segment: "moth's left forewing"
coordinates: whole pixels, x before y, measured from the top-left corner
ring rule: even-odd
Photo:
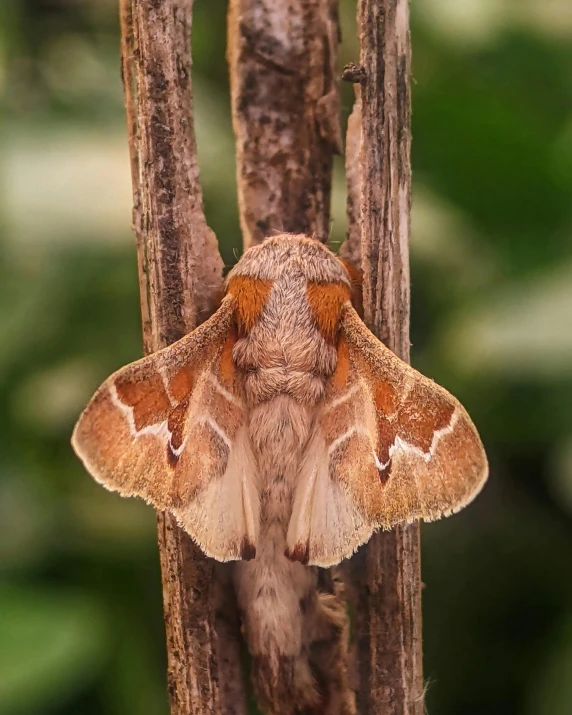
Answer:
[[[246,412],[240,380],[234,367],[232,352],[237,336],[234,299],[228,296],[214,315],[194,331],[173,345],[121,369],[108,378],[98,390],[79,419],[72,438],[73,447],[92,476],[105,487],[124,496],[137,496],[161,510],[170,510],[207,555],[222,560],[250,558],[254,555],[259,528],[258,495],[254,482],[256,469],[245,434]]]
[[[327,468],[302,469],[288,536],[288,552],[299,560],[322,566],[332,565],[349,556],[377,530],[417,519],[433,520],[462,508],[476,496],[487,477],[487,462],[483,447],[475,427],[461,404],[445,390],[400,360],[369,332],[350,305],[343,308],[338,346],[338,365],[329,383],[328,393],[320,414],[316,434],[309,448],[315,455],[319,452]]]
[[[101,385],[78,420],[72,436],[72,445],[89,472],[104,486],[125,496],[140,496],[158,508],[170,508],[184,502],[189,490],[197,488],[202,474],[192,474],[189,480],[181,479],[185,448],[191,436],[187,427],[189,423],[208,397],[207,384],[215,363],[219,361],[226,337],[232,327],[232,307],[227,301],[214,316],[195,331],[176,343],[117,371]],[[210,453],[211,440],[205,440],[205,453]]]

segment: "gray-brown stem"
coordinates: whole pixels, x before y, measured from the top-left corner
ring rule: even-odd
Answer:
[[[408,255],[411,183],[410,154],[410,48],[408,0],[360,0],[358,18],[361,47],[360,65],[365,69],[360,83],[362,106],[361,150],[359,156],[359,183],[349,174],[350,206],[349,255],[356,252],[356,222],[361,222],[361,251],[364,280],[364,306],[365,320],[370,329],[404,360],[409,360],[409,259]],[[411,525],[375,535],[349,563],[356,617],[356,646],[360,681],[357,705],[360,715],[420,715],[424,712],[422,672],[419,526]],[[357,183],[361,185],[361,211],[355,211]],[[348,139],[348,152],[353,149]]]
[[[228,55],[230,69],[233,124],[237,143],[237,169],[240,216],[245,248],[276,232],[306,233],[326,242],[330,229],[330,196],[333,152],[340,152],[339,103],[335,64],[339,37],[336,0],[231,0],[229,10]]]
[[[182,337],[213,311],[222,282],[222,264],[215,236],[207,226],[203,212],[193,121],[190,39],[192,0],[121,0],[122,70],[126,101],[134,201],[133,219],[137,240],[145,353],[157,350]],[[177,525],[172,514],[158,514],[158,529],[168,656],[168,684],[172,715],[201,715],[221,713],[219,683],[224,678],[217,657],[214,562],[205,558],[191,539]],[[226,662],[225,682],[232,670],[236,683],[240,684],[239,664]],[[234,696],[237,714],[246,711],[239,692]]]
[[[348,230],[346,240],[340,248],[339,255],[353,264],[355,268],[361,269],[361,175],[360,156],[361,152],[362,110],[361,87],[356,84],[356,97],[352,111],[349,117],[346,135],[345,166],[346,174]]]
[[[237,144],[237,171],[239,204],[244,247],[258,243],[273,232],[282,231],[312,235],[325,243],[329,238],[330,202],[333,155],[341,150],[339,115],[339,99],[336,62],[339,39],[337,0],[229,0],[228,57],[230,69],[233,123]],[[345,634],[341,632],[332,638],[328,654],[334,664],[330,673],[341,685],[344,703],[338,706],[341,713],[353,700],[353,694],[347,690],[347,660]],[[341,593],[339,608],[345,611],[345,597]],[[321,579],[331,582],[332,574],[324,572]]]

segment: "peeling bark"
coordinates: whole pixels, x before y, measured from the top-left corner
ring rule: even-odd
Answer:
[[[222,262],[215,237],[204,217],[193,122],[190,39],[192,0],[121,0],[122,72],[125,93],[133,187],[133,220],[137,242],[145,352],[150,353],[182,337],[213,311],[222,283]],[[199,715],[221,713],[219,681],[234,678],[237,685],[235,713],[245,713],[244,697],[240,690],[240,667],[237,662],[220,665],[217,661],[214,562],[204,557],[191,538],[177,526],[174,516],[166,513],[158,515],[158,539],[162,574],[164,609],[167,639],[169,700],[173,715]]]
[[[348,120],[346,136],[345,165],[347,193],[347,204],[346,208],[348,220],[348,228],[346,240],[342,245],[339,252],[339,256],[350,261],[356,269],[361,269],[361,168],[360,164],[362,112],[361,87],[356,84],[356,97],[352,111]]]
[[[266,236],[282,231],[316,235],[321,241],[327,241],[330,229],[330,197],[333,153],[342,151],[339,121],[339,101],[335,65],[339,36],[336,0],[230,0],[228,39],[233,124],[237,142],[237,170],[240,216],[245,248],[262,241]]]
[[[356,125],[360,108],[355,109],[348,133],[348,215],[350,224],[346,254],[357,254],[357,235],[361,234],[361,256],[364,281],[363,290],[365,321],[373,332],[402,359],[409,361],[409,242],[411,179],[410,158],[410,49],[408,0],[360,0],[358,18],[361,46],[360,66],[364,68],[359,78],[361,93],[361,148],[358,162],[353,142],[358,133]],[[415,524],[375,535],[352,559],[348,567],[356,616],[356,646],[360,683],[357,701],[359,715],[420,715],[424,712],[422,671],[419,527]],[[356,208],[358,194],[360,210]]]

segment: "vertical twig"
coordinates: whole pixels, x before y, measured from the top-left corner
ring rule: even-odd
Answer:
[[[237,142],[237,171],[240,216],[245,249],[275,232],[305,233],[325,242],[329,237],[330,206],[333,154],[340,151],[339,96],[336,66],[339,32],[336,0],[229,0],[228,55],[230,72],[233,125]],[[354,697],[347,689],[347,659],[345,633],[341,632],[330,644],[330,658],[337,663],[339,683],[343,692],[343,704],[332,705],[342,713]],[[343,589],[333,586],[334,573],[322,573],[322,579],[337,596],[342,612],[346,605]]]
[[[335,67],[339,35],[336,0],[230,0],[228,54],[230,69],[233,124],[237,142],[237,167],[240,216],[245,248],[259,242],[274,232],[306,233],[326,242],[329,234],[330,198],[333,152],[340,152],[339,99]]]
[[[346,136],[345,159],[345,166],[347,193],[347,203],[348,231],[346,240],[340,248],[339,254],[343,258],[348,260],[356,268],[361,269],[361,222],[360,218],[361,210],[361,170],[360,161],[361,147],[362,111],[361,86],[356,82],[355,89],[356,95],[354,105],[348,120]]]
[[[192,0],[121,0],[122,66],[128,124],[134,199],[133,219],[137,240],[145,352],[152,352],[181,337],[209,315],[221,285],[222,265],[215,237],[205,222],[197,161],[193,119],[190,40]],[[175,715],[200,715],[220,713],[219,683],[215,631],[215,584],[213,562],[205,558],[190,538],[178,528],[172,514],[158,514],[158,537],[162,574],[168,657],[168,681],[171,711]]]
[[[360,181],[349,181],[350,201],[350,244],[346,250],[349,256],[357,252],[355,222],[361,223],[361,251],[364,282],[364,305],[365,321],[375,334],[402,359],[409,360],[409,261],[408,254],[411,183],[410,154],[410,46],[408,0],[359,0],[358,20],[361,46],[360,68],[356,76],[361,85],[362,111],[361,150],[359,156]],[[419,530],[416,524],[376,535],[349,562],[355,601],[357,654],[360,683],[357,703],[360,715],[421,715],[423,711]],[[358,200],[356,189],[361,193],[359,214],[354,210]],[[349,129],[355,136],[355,124]]]

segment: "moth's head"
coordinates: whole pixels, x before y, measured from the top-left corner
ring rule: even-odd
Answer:
[[[290,287],[299,286],[304,295],[299,295],[300,299],[308,302],[320,330],[329,341],[334,341],[341,310],[345,302],[359,300],[356,279],[359,275],[352,267],[335,256],[326,246],[315,240],[302,235],[282,234],[267,239],[262,243],[247,250],[227,277],[226,292],[233,295],[237,302],[237,313],[244,332],[250,332],[263,310],[273,285],[279,283]]]
[[[238,276],[247,276],[261,280],[275,281],[285,276],[304,276],[309,282],[346,284],[351,287],[352,281],[344,264],[322,243],[302,235],[288,234],[282,234],[267,238],[264,242],[249,249],[245,252],[229,275],[229,279]]]

